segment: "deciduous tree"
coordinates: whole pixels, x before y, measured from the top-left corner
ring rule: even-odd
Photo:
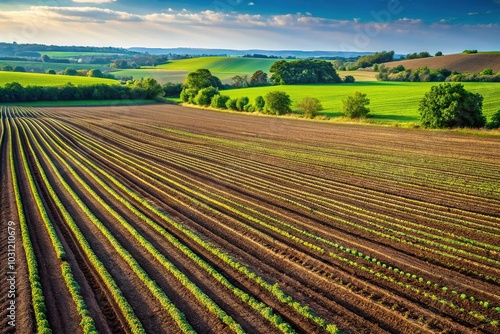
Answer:
[[[482,113],[482,107],[483,97],[478,93],[473,93],[466,90],[462,84],[457,84],[445,83],[437,86],[433,86],[429,92],[425,94],[424,98],[421,100],[419,108],[422,126],[426,128],[441,128],[470,127],[477,128],[485,126],[486,120]]]

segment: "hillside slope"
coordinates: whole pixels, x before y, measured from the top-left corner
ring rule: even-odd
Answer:
[[[99,78],[74,76],[41,74],[35,73],[11,72],[4,72],[0,71],[0,87],[3,87],[6,83],[17,82],[24,86],[30,85],[33,86],[62,86],[70,82],[75,85],[111,84],[118,84],[119,82],[115,80]]]
[[[246,58],[234,57],[201,57],[199,58],[195,58],[172,61],[166,64],[157,66],[157,68],[171,70],[181,70],[192,71],[201,68],[206,68],[213,72],[237,73],[242,74],[250,74],[258,70],[263,70],[264,72],[268,72],[271,66],[277,59]]]
[[[478,73],[487,68],[492,68],[494,72],[500,72],[500,53],[485,53],[483,54],[480,53],[476,54],[456,54],[437,57],[425,58],[408,60],[396,61],[383,64],[388,67],[394,67],[402,64],[407,69],[414,69],[424,67],[426,66],[431,69],[435,69],[444,68],[461,73]]]

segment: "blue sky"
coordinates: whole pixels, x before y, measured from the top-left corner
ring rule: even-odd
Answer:
[[[500,50],[500,0],[457,0],[453,1],[433,0],[237,0],[180,1],[160,0],[143,1],[133,0],[0,0],[0,41],[24,43],[38,43],[70,45],[116,46],[229,48],[236,49],[271,49],[369,51],[394,50],[398,53],[418,52],[422,51],[452,53],[467,49]]]

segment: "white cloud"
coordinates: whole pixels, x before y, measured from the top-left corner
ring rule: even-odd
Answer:
[[[250,2],[249,1],[248,6],[253,6],[256,4],[254,2]]]
[[[402,22],[412,24],[418,24],[423,23],[423,20],[421,19],[412,19],[405,17],[400,19],[396,22]]]
[[[283,49],[287,48],[370,51],[388,49],[403,53],[419,51],[421,45],[429,45],[427,49],[432,50],[429,40],[434,40],[435,45],[443,52],[450,53],[442,44],[449,41],[449,45],[462,45],[466,43],[475,49],[494,49],[493,42],[500,32],[499,25],[473,25],[467,26],[449,23],[454,19],[443,19],[436,23],[426,24],[422,19],[404,18],[382,24],[375,22],[365,22],[355,18],[351,20],[336,20],[310,14],[254,15],[210,10],[194,12],[183,10],[179,11],[168,8],[162,12],[147,14],[136,14],[93,6],[67,7],[32,6],[24,10],[11,11],[5,10],[0,12],[0,28],[4,40],[31,43],[131,46],[172,47],[178,46],[236,48],[260,48]],[[484,41],[483,45],[491,45],[486,47],[481,47],[480,41]],[[467,38],[464,42],[458,43],[461,38]]]
[[[480,13],[476,12],[469,12],[468,15],[471,16],[477,15]]]

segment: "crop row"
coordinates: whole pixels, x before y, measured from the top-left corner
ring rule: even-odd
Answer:
[[[220,258],[226,262],[230,263],[232,267],[237,269],[248,277],[257,282],[260,286],[265,288],[273,294],[279,301],[289,305],[303,316],[311,320],[318,325],[327,329],[332,332],[336,332],[336,327],[327,323],[322,319],[314,314],[306,307],[302,306],[273,285],[270,284],[233,260],[228,256],[216,248],[210,245],[194,234],[180,225],[176,223],[163,213],[126,187],[113,177],[74,151],[72,152],[79,158],[74,160],[75,164],[79,164],[79,160],[84,161],[94,170],[98,171],[106,177],[112,182],[138,202],[170,224],[175,224],[175,227],[180,229],[196,242],[201,244],[204,248],[212,250]],[[262,312],[270,315],[267,316],[272,323],[280,322],[277,318],[269,313],[269,309]],[[98,181],[112,196],[114,193],[103,183]],[[80,167],[88,173],[94,173],[81,164]],[[285,330],[287,326],[278,323],[280,330]],[[120,202],[125,203],[123,197]],[[115,193],[115,198],[122,198],[117,196]],[[248,299],[244,296],[239,298]],[[62,141],[59,143],[65,145]]]
[[[129,160],[131,159],[126,159],[126,162],[129,167],[135,163]],[[103,152],[103,154],[106,153],[107,156],[111,156],[112,154],[109,150],[106,152]],[[154,178],[161,178],[161,176],[157,174],[152,174],[156,177]],[[197,205],[203,205],[203,203],[199,202],[198,201]],[[207,198],[202,198],[205,200],[210,200]],[[313,248],[315,248],[314,245],[308,245],[311,246]],[[248,220],[248,217],[244,217],[247,218]],[[294,239],[297,240],[299,239]],[[252,219],[251,217],[250,219]]]
[[[467,248],[474,247],[483,247],[494,250],[499,250],[498,246],[482,243],[477,241],[435,228],[396,219],[386,215],[376,214],[384,220],[384,222],[390,220],[395,220],[392,226],[397,227],[403,222],[411,227],[406,227],[406,229],[415,233],[424,235],[425,237],[446,241],[454,245],[461,245]],[[204,151],[202,156],[207,157],[213,156],[214,161],[227,159],[227,157],[216,155],[212,152],[208,152]],[[339,206],[344,206],[348,212],[352,209],[352,205],[348,205],[341,202],[334,202],[330,199],[326,199],[329,203],[333,203]],[[252,183],[261,188],[265,186],[266,181],[261,178],[252,181]],[[295,192],[293,196],[302,195],[302,198],[308,198],[308,196],[314,196],[313,194],[305,192],[298,192],[293,189]],[[211,163],[205,161],[203,164],[199,163],[196,164],[197,169],[202,169]],[[246,173],[242,183],[250,183],[244,179],[252,179],[252,176]],[[211,165],[210,168],[205,168],[202,172],[214,173]],[[459,240],[450,239],[445,236],[442,237],[435,234],[437,233],[441,233]],[[235,177],[241,179],[239,175],[232,176],[227,174],[223,176],[230,179]],[[273,174],[273,171],[263,170],[267,175],[267,177]],[[378,208],[383,207],[383,202],[379,199],[374,199],[379,202]],[[430,233],[423,231],[421,231],[417,228],[424,228],[434,233]],[[274,183],[274,188],[281,188],[280,191],[284,188],[278,184]],[[155,155],[157,156],[165,154],[164,152],[159,152]],[[190,152],[196,152],[196,148],[190,150]],[[484,257],[481,257],[487,261],[491,260]],[[280,180],[285,176],[280,175]],[[239,173],[235,169],[234,174]],[[246,167],[237,166],[241,169]],[[369,211],[371,215],[374,211]],[[453,247],[449,250],[454,251]],[[321,200],[325,200],[325,198],[320,198]]]
[[[30,142],[27,141],[30,150],[45,187],[50,197],[60,212],[65,222],[75,236],[77,241],[103,282],[109,290],[115,301],[123,313],[128,324],[133,333],[145,333],[143,328],[129,304],[123,296],[118,286],[97,256],[91,246],[58,196],[49,181],[45,172],[40,163]],[[69,264],[63,263],[63,275],[67,282],[73,297],[78,304],[82,303],[83,299],[75,293],[79,290],[78,285],[74,280],[70,280]],[[90,320],[83,317],[83,315],[89,315],[85,308],[79,308],[80,313],[82,314],[82,326],[90,328]],[[44,152],[40,150],[40,146],[36,143],[39,152],[43,155],[54,170],[57,170],[52,161],[48,159]],[[28,130],[31,136],[34,135]]]
[[[352,225],[354,227],[358,228],[358,226],[353,224],[348,221],[344,219],[345,220],[341,220],[342,223],[344,223]],[[333,220],[340,220],[335,216],[327,215],[327,217]],[[171,178],[175,175],[175,171],[169,171],[169,178]],[[188,178],[189,180],[188,180],[190,185],[193,184],[194,181],[187,176],[188,177],[184,176],[184,179]],[[240,184],[244,184],[246,180],[242,179]],[[232,176],[228,175],[225,175],[226,178],[230,178]],[[316,239],[317,239],[317,237],[312,235],[310,236]],[[449,256],[448,254],[444,253],[443,252],[444,256]],[[208,188],[209,186],[208,187],[205,183],[204,188]],[[369,213],[368,211],[365,215],[365,218]],[[257,182],[253,182],[254,185],[259,183]],[[368,228],[368,232],[374,231],[369,229]],[[284,190],[280,189],[280,192],[283,193],[283,191]],[[393,236],[389,236],[391,237],[394,239],[396,238]],[[356,209],[351,206],[350,208],[352,209]],[[106,152],[106,154],[110,154],[110,152]],[[322,199],[318,198],[320,200],[319,203],[321,203],[321,200]],[[294,228],[293,226],[289,226],[290,228]],[[422,247],[418,245],[417,245],[416,247]],[[179,161],[175,160],[176,163],[179,163],[177,162]],[[260,214],[260,212],[257,212],[257,214]],[[278,187],[279,187],[279,185],[275,185]],[[317,206],[318,206],[316,203],[314,204]],[[459,258],[455,256],[453,256],[456,258]],[[194,168],[194,164],[192,167]],[[209,171],[206,172],[209,173]],[[298,204],[299,206],[301,205],[299,204]],[[248,175],[247,178],[249,177]],[[315,195],[310,195],[313,196]]]
[[[303,202],[311,194],[315,210],[332,217],[324,216],[323,221],[330,223],[333,218],[339,218],[336,213],[343,210],[347,211],[358,209],[353,205],[343,206],[341,202],[332,201],[330,197],[313,191],[294,191],[293,186],[298,178],[292,177],[284,188],[271,189],[272,182],[267,183],[264,175],[257,177],[256,170],[261,166],[243,166],[245,161],[241,158],[242,168],[221,168],[212,162],[221,156],[219,150],[211,149],[203,153],[214,153],[208,163],[189,159],[197,149],[202,149],[201,145],[192,145],[188,156],[165,154],[164,143],[153,155],[153,149],[146,145],[136,146],[134,140],[123,140],[120,144],[121,149],[111,150],[115,145],[96,146],[96,140],[78,136],[74,131],[57,122],[49,121],[54,124],[53,130],[68,141],[72,138],[79,138],[74,143],[109,168],[126,172],[135,177],[142,187],[156,191],[169,185],[169,192],[187,195],[194,205],[217,214],[223,213],[235,217],[241,217],[250,229],[255,226],[265,234],[272,235],[278,234],[280,239],[287,243],[300,245],[300,249],[310,249],[310,254],[318,253],[320,257],[331,256],[342,267],[346,262],[351,267],[373,276],[377,280],[384,281],[409,291],[409,295],[414,294],[452,309],[458,308],[462,312],[472,312],[492,324],[492,320],[482,316],[478,311],[469,311],[471,305],[460,303],[460,300],[476,301],[471,295],[438,286],[419,272],[414,273],[406,268],[402,270],[395,265],[377,259],[363,249],[364,255],[349,243],[343,245],[321,233],[316,224],[309,228],[300,220],[296,219],[298,213],[305,216],[319,215],[315,212],[308,214],[312,208]],[[286,220],[283,209],[270,209],[266,201],[262,204],[248,202],[247,197],[239,198],[235,196],[233,191],[221,191],[221,187],[213,187],[211,183],[200,183],[196,172],[191,176],[185,173],[180,173],[168,165],[182,166],[187,170],[201,170],[200,174],[205,173],[214,175],[213,179],[222,179],[228,184],[227,180],[240,180],[241,184],[252,193],[259,193],[261,198],[272,198],[274,202],[286,203],[286,208],[295,208],[293,216]],[[460,239],[466,249],[479,251],[482,246],[496,246],[473,240]],[[135,154],[124,155],[123,147],[130,147],[131,151],[141,153],[140,158],[135,158]],[[484,310],[491,308],[491,303],[482,298],[478,303]],[[135,201],[147,209],[148,202],[140,195]],[[433,239],[433,232],[440,232],[432,229],[419,235]],[[444,296],[450,292],[449,298],[455,295],[459,302],[451,302]],[[414,209],[423,212],[419,203],[414,201]],[[365,211],[364,218],[370,222],[369,211]],[[251,171],[250,177],[241,177],[247,171]],[[118,140],[116,136],[107,142],[114,143]],[[386,220],[382,213],[376,217],[381,220]],[[170,161],[167,166],[156,162]],[[339,206],[330,212],[333,204]],[[149,187],[154,182],[158,188]],[[341,218],[347,221],[353,223],[349,218]],[[281,173],[281,168],[275,168],[277,172]],[[439,211],[434,212],[438,218]],[[104,175],[109,181],[113,180]],[[147,203],[140,203],[141,199]],[[343,251],[344,256],[338,254]],[[320,183],[319,179],[314,181]],[[150,205],[153,210],[155,206]]]
[[[194,333],[193,329],[187,322],[184,316],[170,300],[160,288],[148,275],[133,256],[122,246],[116,238],[94,214],[63,178],[54,164],[50,160],[36,139],[34,139],[39,151],[43,154],[50,165],[54,174],[58,179],[74,201],[86,215],[89,220],[94,224],[108,240],[117,252],[130,267],[133,271],[150,291],[151,293],[169,313],[179,326],[182,331],[186,333]],[[136,333],[144,332],[142,326],[127,302],[123,299],[121,305],[130,327]],[[77,175],[70,165],[65,165],[73,176]],[[105,268],[100,262],[99,272],[104,272]],[[121,292],[116,290],[116,296],[121,297]],[[59,159],[63,159],[53,151],[52,151]],[[110,285],[114,286],[117,284],[112,281]],[[85,239],[81,234],[81,240]],[[85,240],[83,243],[87,243]]]
[[[434,189],[438,190],[437,193],[451,195],[455,198],[463,198],[463,200],[476,201],[481,205],[481,203],[493,201],[498,204],[498,200],[489,199],[484,197],[483,194],[468,194],[467,189],[471,188],[464,180],[463,191],[456,190],[461,188],[462,184],[456,184],[457,178],[450,181],[449,188],[439,184],[443,182],[439,179],[439,174],[433,178],[414,172],[410,167],[406,168],[401,168],[401,163],[394,165],[392,169],[388,166],[381,167],[380,158],[373,156],[374,160],[364,161],[357,158],[347,158],[328,153],[311,155],[307,148],[297,149],[286,149],[280,142],[280,146],[269,145],[264,141],[260,140],[256,146],[253,141],[249,142],[239,142],[202,135],[184,132],[167,128],[159,128],[170,133],[179,134],[197,139],[201,139],[215,143],[219,146],[235,149],[248,154],[253,154],[257,153],[275,158],[278,157],[296,164],[302,164],[310,168],[314,166],[325,168],[330,168],[334,167],[337,171],[344,173],[352,177],[361,177],[365,179],[373,179],[376,174],[376,181],[382,181],[387,184],[391,184],[391,187],[403,187],[424,195],[428,194],[429,190]],[[493,180],[485,181],[488,188],[493,187],[490,191],[498,191],[498,188]],[[482,183],[479,183],[469,190],[477,190],[483,188]],[[387,154],[381,152],[382,157]]]
[[[35,317],[37,333],[47,334],[52,332],[47,319],[45,299],[41,285],[36,256],[29,234],[29,229],[24,211],[23,203],[21,195],[18,177],[16,169],[12,137],[12,130],[10,126],[6,126],[4,122],[9,125],[7,112],[4,108],[2,111],[2,145],[6,145],[3,134],[6,129],[8,134],[9,165],[13,186],[14,194],[19,222],[23,247],[25,253],[28,269],[28,276],[30,284],[32,305]]]

